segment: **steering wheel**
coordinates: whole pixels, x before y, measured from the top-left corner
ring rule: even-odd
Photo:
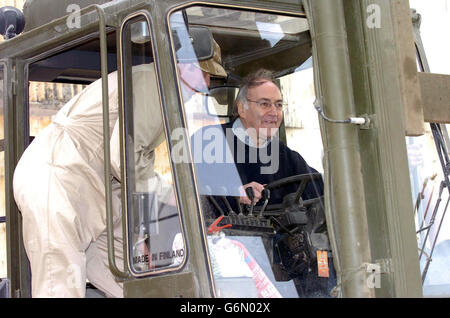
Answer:
[[[280,214],[286,211],[298,210],[299,209],[304,209],[308,207],[313,203],[317,203],[320,198],[318,197],[313,199],[305,200],[305,202],[302,198],[303,193],[310,181],[321,180],[321,173],[312,173],[308,174],[301,174],[287,177],[271,182],[264,187],[269,191],[273,189],[285,186],[294,183],[299,183],[297,190],[293,193],[286,195],[283,199],[283,204],[273,204],[265,206],[265,204],[261,207],[256,207],[255,211],[259,213],[263,208],[263,212],[267,211],[266,215]],[[263,196],[262,200],[268,200],[266,192]]]

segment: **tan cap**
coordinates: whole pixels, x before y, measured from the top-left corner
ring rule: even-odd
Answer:
[[[214,39],[213,41],[214,49],[214,53],[213,57],[207,60],[201,61],[199,61],[199,65],[202,70],[210,74],[211,75],[221,77],[227,77],[227,74],[225,70],[221,64],[222,62],[221,55],[221,51],[220,47]]]

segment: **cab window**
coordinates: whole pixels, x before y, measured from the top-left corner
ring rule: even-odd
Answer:
[[[165,129],[160,99],[156,68],[154,63],[149,23],[145,16],[140,15],[125,22],[121,32],[123,73],[122,77],[124,102],[123,125],[125,148],[124,154],[127,197],[127,218],[129,265],[132,273],[137,276],[141,276],[179,269],[184,264],[185,256],[185,247],[181,229],[180,215],[174,193],[174,184],[169,153],[167,146]],[[119,126],[115,126],[111,138],[113,141],[116,136],[120,135]]]
[[[215,50],[212,58],[177,64],[178,81],[188,136],[190,159],[194,168],[198,194],[214,276],[216,294],[220,297],[329,297],[335,282],[335,277],[324,211],[322,168],[322,143],[317,114],[313,105],[315,99],[311,58],[311,41],[307,19],[303,16],[245,11],[233,9],[193,6],[172,13],[169,18],[171,31],[192,38],[189,30],[193,27],[207,27],[212,34]],[[194,54],[188,40],[185,48],[176,52],[186,52],[186,59]]]

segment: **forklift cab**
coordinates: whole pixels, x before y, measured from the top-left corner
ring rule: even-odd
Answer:
[[[312,201],[304,202],[301,191],[310,178],[301,176],[285,182],[299,185],[296,201],[288,204],[250,206],[239,205],[239,211],[214,211],[214,197],[219,200],[234,200],[243,194],[241,177],[233,163],[227,164],[228,170],[215,176],[213,185],[198,175],[190,143],[192,135],[203,126],[228,122],[232,117],[238,86],[245,75],[260,68],[271,69],[283,89],[283,80],[311,69],[311,42],[306,16],[301,13],[258,12],[244,8],[181,4],[177,6],[157,2],[145,3],[121,9],[122,1],[117,1],[101,6],[86,7],[80,13],[79,29],[68,22],[71,16],[50,23],[54,28],[45,34],[58,38],[62,36],[62,28],[66,28],[67,34],[81,32],[37,52],[31,50],[24,61],[24,88],[31,82],[64,83],[87,85],[101,81],[103,90],[108,89],[107,75],[117,72],[119,109],[117,125],[104,129],[120,142],[120,152],[113,149],[105,153],[105,169],[122,182],[123,244],[108,245],[111,270],[123,284],[125,297],[155,296],[284,297],[298,297],[302,286],[292,280],[302,273],[313,272],[317,276],[309,281],[324,280],[323,295],[329,295],[328,278],[317,275],[317,252],[324,251],[326,264],[332,255],[326,232],[322,192]],[[279,136],[286,144],[286,121],[292,130],[291,143],[296,143],[295,130],[302,127],[302,119],[291,104],[302,101],[285,88],[282,96],[292,103],[284,110],[286,114]],[[199,64],[213,57],[215,43],[219,48],[221,60],[226,76],[211,75],[209,89],[199,71]],[[135,81],[132,72],[143,67],[150,68],[157,75],[142,82]],[[24,34],[35,34],[47,25],[32,25],[36,20],[31,17]],[[312,72],[304,76],[306,99],[311,99]],[[143,147],[155,152],[153,162],[142,164]],[[150,105],[135,96],[147,91],[158,94],[146,98],[159,105]],[[218,148],[208,153],[208,145],[203,145],[202,154],[217,156]],[[158,137],[148,135],[158,126],[165,127]],[[31,1],[25,12],[32,16],[35,6]],[[188,64],[197,71],[182,72],[182,66]],[[232,226],[218,232],[210,227],[225,225]],[[87,28],[85,20],[100,21]],[[157,14],[165,9],[164,20]],[[28,143],[28,137],[24,137],[24,149]],[[25,94],[24,113],[28,107]],[[223,169],[209,171],[213,175]],[[282,183],[267,187],[283,187]],[[108,217],[115,213],[108,210]],[[11,41],[19,41],[20,35]],[[218,162],[225,158],[213,158]]]
[[[91,85],[101,83],[103,93],[104,179],[120,181],[122,237],[114,237],[113,218],[118,208],[111,205],[111,182],[105,182],[105,190],[109,269],[117,281],[123,283],[124,297],[333,297],[382,297],[421,296],[421,287],[413,218],[408,214],[412,199],[405,193],[400,198],[389,191],[396,187],[409,187],[404,136],[414,118],[404,119],[407,101],[404,86],[419,88],[415,66],[396,59],[404,52],[408,59],[416,54],[400,44],[381,48],[391,29],[373,30],[359,19],[368,12],[354,2],[330,1],[209,1],[205,2],[148,0],[142,1],[117,0],[113,1],[82,1],[70,10],[73,1],[58,1],[54,16],[41,19],[42,1],[28,1],[25,7],[25,31],[0,45],[0,63],[4,77],[5,130],[6,186],[10,296],[31,297],[30,274],[22,241],[20,212],[14,202],[12,183],[14,169],[30,142],[32,117],[29,86],[33,82]],[[231,155],[226,133],[218,128],[203,137],[198,148],[196,133],[207,127],[219,127],[236,119],[236,97],[243,77],[262,68],[272,72],[283,96],[283,119],[275,138],[300,154],[315,171],[278,180],[265,185],[267,191],[261,201],[246,206],[236,202],[240,197],[253,195],[243,190],[243,177]],[[200,64],[213,58],[215,43],[220,49],[220,62],[227,76],[203,75]],[[108,96],[108,74],[116,74],[118,93],[115,97],[117,122],[109,122],[112,100]],[[402,1],[394,4],[380,3],[380,9],[409,18]],[[279,202],[270,205],[270,192],[286,186],[293,190]],[[142,68],[148,68],[156,76],[144,81],[137,81],[132,74]],[[303,195],[305,188],[320,181],[324,189],[311,198]],[[372,268],[382,268],[381,284],[374,287]],[[135,96],[151,92],[151,96],[142,101]],[[143,153],[152,155],[142,166]],[[116,141],[115,149],[109,141],[114,137]],[[159,133],[147,139],[160,126]],[[208,170],[198,164],[207,162]],[[290,165],[280,160],[277,165]]]

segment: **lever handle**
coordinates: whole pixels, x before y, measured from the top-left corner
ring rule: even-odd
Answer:
[[[251,201],[251,205],[249,215],[252,215],[253,210],[254,206],[254,197],[255,199],[253,187],[247,187],[245,190],[247,195],[250,199]]]
[[[262,192],[262,199],[265,200],[269,200],[270,198],[270,190],[266,188],[264,188]]]
[[[254,192],[253,187],[247,187],[245,190],[245,191],[247,195],[253,203],[254,197]]]
[[[266,188],[264,188],[262,192],[262,197],[264,201],[264,204],[260,211],[259,216],[262,217],[264,211],[267,205],[270,198],[270,190]]]

